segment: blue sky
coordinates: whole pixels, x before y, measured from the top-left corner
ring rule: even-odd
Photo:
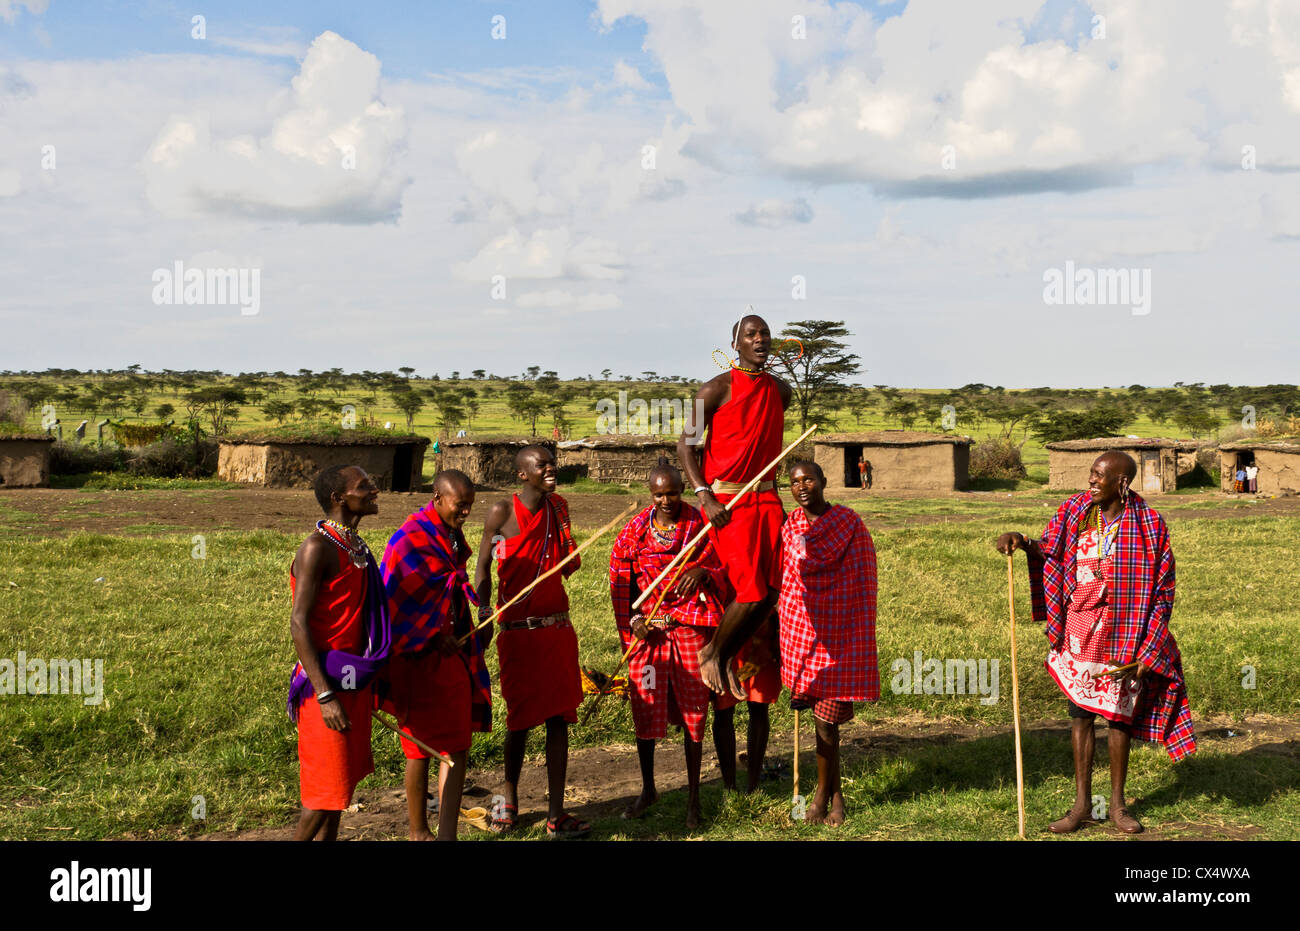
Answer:
[[[0,369],[124,366],[242,370],[319,368],[519,371],[534,362],[572,376],[604,368],[704,376],[731,320],[750,304],[777,328],[798,319],[844,319],[870,385],[1084,385],[1292,380],[1297,334],[1289,274],[1300,240],[1300,11],[1278,0],[1211,3],[1195,18],[1172,0],[1007,0],[855,4],[816,0],[600,0],[548,3],[224,3],[185,9],[173,4],[0,0],[0,304]],[[201,275],[257,270],[257,313],[224,303],[158,303],[154,275],[179,263]],[[1043,282],[1068,267],[1080,270],[1068,303],[1049,302]],[[1145,307],[1117,287],[1151,282]],[[206,16],[206,39],[191,38],[193,14]],[[496,14],[506,17],[506,40],[490,37]]]

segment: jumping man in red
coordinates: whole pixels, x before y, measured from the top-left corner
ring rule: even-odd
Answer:
[[[580,837],[590,833],[590,825],[565,812],[563,803],[567,767],[568,723],[577,722],[576,710],[583,700],[576,637],[569,619],[569,602],[562,578],[578,570],[580,559],[573,560],[502,614],[497,642],[501,691],[507,710],[507,734],[504,742],[506,798],[492,813],[494,831],[505,832],[517,824],[518,782],[522,769],[528,730],[545,723],[549,813],[546,832],[553,837]],[[558,473],[553,455],[544,447],[529,445],[516,454],[516,465],[522,486],[510,501],[498,501],[487,514],[475,575],[481,621],[491,615],[491,559],[496,556],[500,583],[497,606],[504,604],[575,549],[565,500],[555,493]]]
[[[784,512],[775,483],[775,469],[764,475],[758,485],[729,512],[725,506],[739,489],[780,453],[783,444],[784,414],[792,395],[788,384],[763,370],[771,350],[771,331],[761,317],[749,314],[738,323],[732,334],[740,363],[704,384],[698,393],[676,451],[712,529],[710,535],[736,596],[728,606],[712,642],[699,652],[702,679],[714,692],[749,701],[748,791],[757,789],[768,736],[767,704],[775,702],[781,689],[772,615],[779,586],[779,543]],[[737,658],[758,671],[742,683],[733,664]],[[699,439],[707,431],[702,465],[696,454]]]

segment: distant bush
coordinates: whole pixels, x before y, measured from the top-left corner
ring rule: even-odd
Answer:
[[[1084,411],[1065,410],[1053,411],[1042,415],[1036,420],[1032,434],[1043,443],[1116,436],[1130,419],[1129,414],[1115,406],[1100,406]]]
[[[17,395],[7,391],[0,390],[0,432],[11,433],[21,433],[30,409],[26,401]]]
[[[1002,480],[1027,478],[1027,472],[1022,459],[1021,446],[1005,438],[991,438],[977,443],[971,448],[969,464],[969,476],[973,479],[997,479]]]
[[[50,468],[52,475],[73,475],[94,472],[108,472],[125,470],[127,458],[126,450],[114,445],[106,446],[87,444],[66,443],[61,441],[52,445]]]
[[[112,428],[114,437],[121,446],[144,446],[162,441],[164,438],[175,435],[180,432],[175,428],[162,423],[158,424],[113,424]]]
[[[169,438],[161,442],[142,447],[126,463],[126,471],[134,475],[161,478],[201,478],[215,475],[217,470],[218,443],[212,439],[202,438],[196,444],[192,442],[179,442]]]

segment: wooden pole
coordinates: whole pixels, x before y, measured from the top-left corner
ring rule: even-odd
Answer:
[[[794,748],[793,771],[793,806],[798,807],[800,803],[799,767],[800,745],[800,710],[794,709]]]
[[[458,642],[463,645],[482,628],[491,624],[508,608],[542,582],[562,569],[565,565],[578,556],[597,539],[629,515],[640,508],[639,501],[634,500],[627,510],[611,520],[571,553],[555,566],[535,579],[504,604],[499,607],[494,613],[471,629],[467,634],[460,638]]]
[[[1018,819],[1018,834],[1021,839],[1025,839],[1025,802],[1023,760],[1021,737],[1018,682],[1017,644],[1016,635],[1014,586],[1014,567],[1013,552],[1007,555],[1009,601],[1011,633],[1011,659],[1013,702],[1013,718],[1015,737]]]
[[[372,718],[398,735],[415,743],[420,749],[436,758],[450,767],[454,767],[454,762],[450,757],[435,750],[413,735],[405,733],[377,711],[372,711]]]
[[[652,619],[657,612],[667,594],[671,591],[679,576],[689,560],[685,560],[680,564],[673,578],[663,590],[649,616]],[[632,642],[623,655],[611,678],[616,677],[632,654],[644,641],[633,636]],[[578,726],[585,725],[606,693],[600,692],[596,696],[594,701],[589,705]]]
[[[724,507],[728,512],[749,492],[760,482],[762,476],[778,465],[796,446],[818,429],[818,425],[814,424],[783,450],[740,489]],[[707,523],[688,544],[664,569],[660,574],[632,605],[634,611],[644,602],[682,558],[687,551],[697,545],[707,534],[711,526]]]

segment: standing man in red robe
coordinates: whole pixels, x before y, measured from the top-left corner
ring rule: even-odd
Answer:
[[[378,488],[364,470],[356,466],[339,465],[326,468],[314,480],[315,496],[326,516],[298,549],[290,568],[292,607],[290,629],[298,660],[291,677],[287,708],[291,720],[297,721],[303,811],[294,835],[296,840],[336,840],[341,812],[350,806],[356,784],[373,770],[370,736],[372,693],[371,681],[387,661],[391,634],[382,579],[376,561],[356,530],[362,516],[378,514]]]
[[[678,456],[705,515],[712,525],[710,536],[735,594],[725,611],[713,640],[699,652],[701,678],[716,693],[748,702],[750,715],[748,739],[748,792],[757,789],[769,731],[767,705],[776,701],[781,689],[773,616],[780,579],[779,545],[784,512],[775,482],[776,468],[763,475],[758,485],[728,512],[725,504],[782,451],[785,411],[791,399],[791,386],[764,370],[770,355],[772,338],[768,324],[758,315],[747,315],[733,329],[733,345],[740,360],[727,371],[706,382],[698,392],[677,447]],[[702,461],[696,455],[697,446],[707,430]]]
[[[579,558],[536,587],[499,617],[500,632],[497,638],[501,692],[507,708],[507,734],[504,742],[506,799],[492,813],[493,831],[512,831],[517,823],[518,787],[529,729],[545,723],[548,782],[548,835],[565,838],[589,835],[591,826],[563,810],[568,750],[568,724],[577,722],[576,710],[583,700],[576,635],[569,620],[569,600],[562,580],[580,567]],[[556,493],[558,471],[553,455],[543,446],[528,446],[518,452],[515,463],[522,486],[511,500],[497,501],[487,515],[475,576],[480,622],[491,615],[491,559],[496,555],[499,581],[498,608],[565,558],[575,548],[566,501]]]

